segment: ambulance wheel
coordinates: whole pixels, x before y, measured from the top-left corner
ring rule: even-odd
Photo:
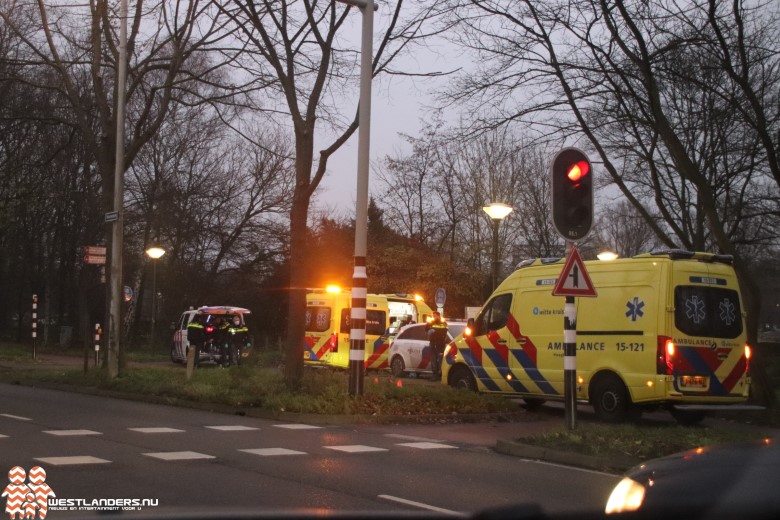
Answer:
[[[172,345],[171,347],[170,354],[170,358],[172,363],[178,364],[180,361],[177,359],[176,354],[176,349],[175,345]]]
[[[699,424],[707,415],[705,411],[699,410],[682,410],[672,406],[670,406],[669,411],[673,418],[681,425],[689,426]]]
[[[399,378],[405,376],[405,365],[403,360],[401,356],[396,355],[391,362],[391,372],[394,377]]]
[[[466,367],[462,365],[458,365],[451,370],[449,376],[449,384],[454,388],[460,390],[467,390],[477,392],[477,386],[476,381],[471,371]]]
[[[593,385],[591,396],[591,401],[597,417],[606,422],[620,422],[626,419],[632,406],[630,401],[628,392],[624,384],[615,375],[608,375],[597,380]]]

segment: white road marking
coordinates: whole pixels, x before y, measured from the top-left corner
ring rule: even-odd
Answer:
[[[442,508],[419,502],[409,500],[389,495],[378,495],[378,499],[379,498],[396,502],[431,511],[459,516],[466,516],[466,514],[455,511]]]
[[[184,430],[165,427],[145,427],[141,428],[128,428],[128,430],[143,433],[177,433],[184,432]]]
[[[363,445],[343,445],[339,446],[324,446],[324,448],[339,451],[350,453],[379,452],[382,451],[389,451],[389,450],[382,448],[375,447]]]
[[[403,440],[423,442],[443,442],[438,439],[433,439],[422,437],[413,436],[400,434],[383,434],[387,437],[389,437]]]
[[[100,432],[89,430],[85,430],[57,430],[43,431],[43,433],[58,436],[72,436],[95,435],[102,435],[102,433]]]
[[[413,443],[402,443],[397,445],[413,448],[429,450],[427,449],[457,449],[457,447],[445,444],[440,443],[428,442],[415,442]]]
[[[53,457],[37,458],[33,459],[49,465],[59,466],[64,465],[96,464],[103,463],[110,463],[111,461],[90,456],[68,456],[64,457]]]
[[[261,456],[273,456],[296,455],[305,455],[305,452],[298,451],[282,448],[262,448],[260,449],[241,449],[237,451],[239,451]]]
[[[222,431],[242,431],[259,430],[259,428],[251,427],[240,425],[218,425],[214,426],[205,426],[205,428],[217,430]]]
[[[281,424],[279,425],[273,425],[274,427],[294,430],[313,429],[321,429],[321,427],[317,426],[302,424]]]
[[[32,419],[30,418],[15,415],[9,414],[0,414],[0,416],[12,419],[24,421],[32,421]]]
[[[185,460],[206,459],[213,459],[217,457],[201,453],[190,451],[182,451],[180,452],[167,452],[145,453],[143,455],[167,461]]]

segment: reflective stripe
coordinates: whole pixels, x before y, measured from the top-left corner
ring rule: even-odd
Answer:
[[[365,329],[350,329],[350,340],[356,340],[365,341]]]
[[[350,361],[363,361],[364,359],[365,354],[365,350],[352,349],[351,348],[349,357]]]
[[[564,356],[564,370],[576,370],[576,357],[574,356]]]
[[[576,343],[577,337],[576,330],[564,330],[564,343]]]
[[[353,299],[357,298],[358,299],[366,299],[367,297],[367,288],[363,287],[353,287],[351,293]]]
[[[366,310],[365,308],[353,307],[351,310],[351,319],[355,320],[356,319],[366,320]]]

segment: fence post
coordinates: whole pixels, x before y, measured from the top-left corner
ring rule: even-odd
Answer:
[[[32,316],[31,320],[32,340],[32,356],[33,360],[36,360],[36,351],[37,329],[37,305],[38,299],[37,294],[32,294]]]
[[[94,346],[94,366],[96,367],[98,366],[99,356],[101,331],[99,323],[95,323]]]

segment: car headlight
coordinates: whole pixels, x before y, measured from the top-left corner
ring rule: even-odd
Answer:
[[[645,487],[638,482],[625,476],[617,485],[612,492],[608,500],[605,510],[606,514],[618,513],[636,511],[641,507],[645,494]]]

